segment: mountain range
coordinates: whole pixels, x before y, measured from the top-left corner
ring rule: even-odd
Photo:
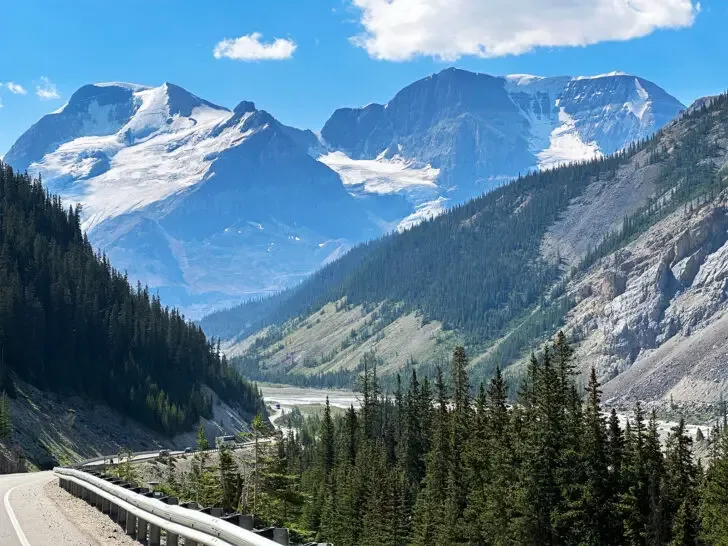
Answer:
[[[246,100],[231,110],[208,102],[173,84],[152,87],[123,83],[90,84],[79,89],[62,108],[42,118],[19,138],[3,159],[17,170],[40,175],[48,189],[68,202],[82,204],[82,225],[94,245],[133,280],[148,284],[166,303],[181,306],[188,316],[198,317],[208,311],[293,286],[359,243],[393,231],[402,231],[522,174],[609,154],[648,137],[682,111],[685,106],[656,85],[638,77],[617,73],[591,77],[490,76],[450,68],[403,88],[388,104],[336,110],[318,134],[284,125]]]
[[[466,344],[473,381],[488,377],[501,365],[513,384],[524,373],[530,352],[562,329],[576,349],[576,361],[586,376],[593,365],[609,405],[628,405],[638,400],[717,407],[728,386],[727,346],[728,324],[728,95],[702,99],[655,134],[611,155],[553,169],[530,173],[411,229],[357,247],[298,286],[279,295],[211,315],[201,322],[207,333],[229,339],[226,350],[238,367],[251,377],[307,384],[352,385],[365,355],[374,354],[380,360],[376,373],[394,389],[396,376],[414,368],[429,376],[459,344]]]

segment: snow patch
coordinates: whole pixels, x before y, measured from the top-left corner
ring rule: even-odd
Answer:
[[[638,118],[641,121],[643,121],[644,116],[651,102],[647,92],[640,83],[638,78],[635,78],[635,87],[637,95],[636,100],[625,102],[625,108]]]
[[[415,212],[401,220],[397,226],[397,231],[401,232],[409,229],[427,220],[430,220],[440,215],[446,211],[449,199],[441,196],[438,198],[428,202],[423,203],[417,206]]]
[[[601,74],[590,76],[578,76],[572,79],[575,80],[587,80],[604,78],[608,77],[623,76],[630,76],[631,74],[625,72],[619,71],[612,71],[612,72]]]
[[[539,170],[553,168],[566,163],[590,160],[601,156],[602,154],[596,142],[584,142],[581,137],[571,116],[561,107],[558,116],[560,124],[549,134],[549,146],[537,154]]]
[[[352,159],[342,152],[331,152],[317,159],[339,174],[344,185],[350,189],[359,188],[366,193],[382,194],[409,193],[418,193],[424,190],[429,193],[437,189],[436,180],[440,171],[428,165],[421,167],[416,166],[414,161],[397,156],[390,159],[384,158],[384,152],[375,159],[371,160],[360,160]]]
[[[189,117],[169,114],[167,85],[151,88],[129,84],[135,91],[134,100],[138,101],[138,107],[133,117],[122,127],[115,120],[113,105],[99,106],[95,101],[89,105],[89,116],[84,121],[84,133],[94,135],[77,138],[62,145],[28,168],[32,174],[41,174],[49,187],[68,202],[83,202],[83,229],[89,230],[105,220],[144,207],[203,181],[217,154],[238,145],[253,134],[265,128],[245,129],[246,116],[234,125],[225,125],[233,116],[232,112],[203,105],[194,108]]]

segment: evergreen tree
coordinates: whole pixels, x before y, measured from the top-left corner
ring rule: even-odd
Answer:
[[[222,493],[221,500],[223,507],[237,509],[239,503],[241,488],[241,478],[231,450],[226,446],[222,446],[219,452],[219,476],[220,488]]]
[[[719,545],[728,544],[728,434],[724,430],[716,441],[716,451],[706,472],[704,483],[701,489],[700,516],[702,525],[701,536],[705,543]]]
[[[0,440],[7,440],[11,438],[12,434],[12,422],[9,396],[3,391],[0,395]]]
[[[202,452],[209,450],[210,448],[209,442],[207,438],[203,424],[201,423],[198,428],[196,441],[197,445],[197,451]]]
[[[610,485],[608,440],[605,419],[602,414],[601,403],[601,392],[594,367],[592,368],[587,393],[587,400],[584,418],[585,440],[583,444],[583,461],[585,481],[577,507],[579,523],[574,527],[579,544],[606,545],[614,544],[619,537],[614,535],[615,524],[611,521],[617,504]]]
[[[320,434],[321,442],[321,463],[324,474],[324,476],[328,477],[333,467],[334,461],[334,426],[331,415],[331,410],[328,395],[326,399],[323,418],[321,424]]]

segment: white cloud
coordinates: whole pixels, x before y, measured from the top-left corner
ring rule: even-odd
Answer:
[[[61,98],[58,92],[55,84],[50,81],[47,77],[43,76],[39,79],[41,80],[41,84],[36,86],[36,93],[38,97],[42,100],[49,100]]]
[[[5,85],[11,93],[16,94],[24,95],[27,94],[27,90],[21,85],[13,82],[7,82]]]
[[[224,57],[235,60],[247,61],[268,60],[281,60],[291,58],[297,47],[294,41],[286,39],[278,38],[271,42],[265,43],[261,41],[262,35],[257,32],[234,39],[226,39],[221,41],[215,46],[214,53],[215,58],[219,59]]]
[[[417,56],[430,56],[444,60],[454,60],[462,56],[494,57],[524,53],[538,47],[582,46],[605,41],[626,40],[647,35],[658,29],[687,27],[692,25],[701,8],[691,0],[402,0],[351,0],[361,11],[361,22],[365,32],[351,39],[354,44],[365,49],[373,58],[397,61],[407,60]]]

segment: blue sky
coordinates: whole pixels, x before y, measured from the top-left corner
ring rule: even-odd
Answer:
[[[5,153],[17,137],[41,116],[60,107],[76,89],[87,82],[124,81],[155,85],[171,81],[212,102],[232,107],[242,100],[252,100],[285,123],[318,131],[335,108],[387,101],[406,84],[452,65],[489,74],[588,75],[618,70],[637,74],[658,84],[684,102],[728,89],[728,55],[724,35],[728,20],[728,2],[721,0],[615,0],[451,0],[447,13],[438,11],[436,0],[293,0],[125,0],[121,2],[90,0],[25,0],[5,3],[2,9],[3,31],[0,35],[0,102],[0,154]],[[605,14],[604,7],[621,3],[638,6],[636,12]],[[288,57],[252,61],[227,58],[258,54],[264,57]],[[274,50],[263,47],[278,38]],[[244,41],[222,43],[247,36]]]

